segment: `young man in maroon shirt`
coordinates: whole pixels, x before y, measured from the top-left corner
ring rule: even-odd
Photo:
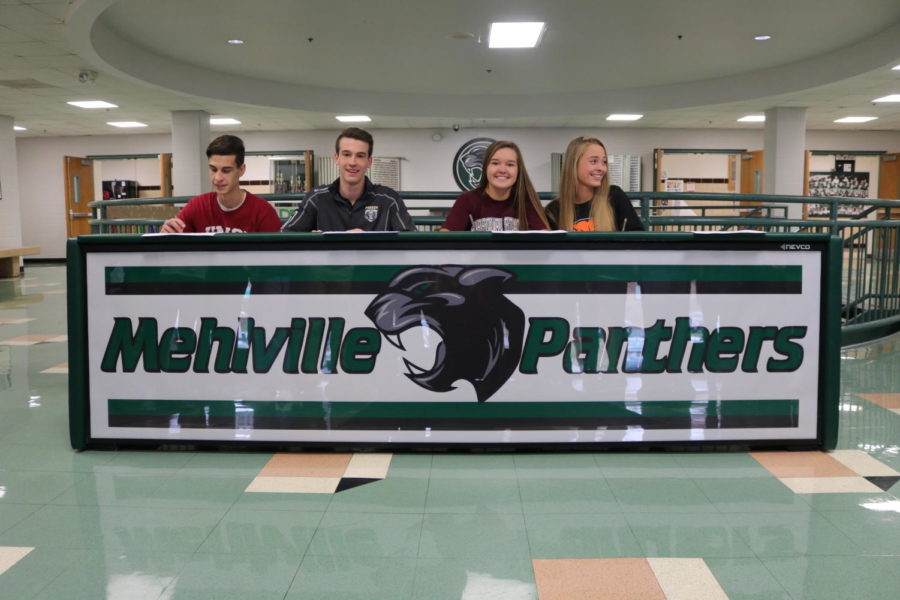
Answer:
[[[207,148],[206,153],[209,160],[209,174],[214,191],[192,198],[177,216],[165,222],[160,231],[164,233],[191,233],[278,232],[282,225],[274,209],[265,199],[240,189],[239,180],[245,171],[244,156],[245,150],[242,140],[236,136],[224,135],[212,141]]]

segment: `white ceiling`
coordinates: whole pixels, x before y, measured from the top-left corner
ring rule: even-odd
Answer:
[[[762,124],[737,123],[736,118],[777,106],[807,107],[809,129],[900,130],[900,104],[872,104],[874,98],[900,91],[900,37],[900,0],[557,0],[380,0],[341,2],[327,0],[0,0],[0,111],[28,130],[17,135],[89,135],[130,132],[105,125],[107,121],[139,120],[150,125],[139,132],[170,132],[172,110],[198,110],[239,119],[243,125],[212,128],[233,131],[337,128],[334,114],[369,114],[373,127],[601,127],[762,128]],[[490,21],[544,20],[548,26],[537,49],[491,50],[486,39]],[[117,109],[90,111],[68,106],[66,100],[101,99],[120,105]],[[646,116],[638,122],[614,123],[604,120],[612,112],[640,112]],[[836,125],[832,120],[846,116],[878,116],[866,124]],[[96,81],[78,82],[82,70],[97,71]],[[773,35],[767,42],[753,41],[754,34]],[[242,46],[227,45],[232,37],[245,40]]]

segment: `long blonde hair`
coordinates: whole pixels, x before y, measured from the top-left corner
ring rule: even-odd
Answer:
[[[558,226],[564,230],[573,230],[578,181],[577,174],[578,164],[587,147],[591,145],[600,145],[606,153],[606,146],[597,138],[586,136],[582,136],[572,140],[567,147],[562,167],[559,197],[559,219]],[[591,204],[590,212],[596,231],[615,231],[615,220],[613,210],[609,198],[609,182],[608,174],[603,179],[600,186],[595,189]]]
[[[519,230],[525,230],[530,229],[529,225],[527,208],[529,204],[533,207],[545,227],[549,229],[550,227],[541,204],[528,175],[521,152],[516,144],[510,141],[499,140],[494,142],[486,149],[482,166],[482,175],[477,190],[485,195],[488,184],[487,168],[494,154],[505,147],[511,149],[516,153],[517,167],[517,175],[515,184],[511,192],[511,198],[517,212]]]

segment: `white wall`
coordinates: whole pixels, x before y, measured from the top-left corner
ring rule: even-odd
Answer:
[[[563,151],[572,137],[586,134],[595,135],[604,141],[610,152],[642,155],[643,189],[652,189],[653,167],[652,157],[654,148],[737,149],[757,150],[763,147],[763,129],[731,130],[704,130],[618,128],[585,130],[581,129],[537,128],[533,129],[465,129],[458,132],[442,129],[439,143],[432,140],[434,129],[371,129],[375,139],[375,156],[402,157],[401,188],[407,191],[457,191],[451,171],[453,157],[461,144],[475,137],[510,139],[518,143],[524,155],[527,169],[538,191],[550,190],[550,153]],[[63,178],[63,156],[158,153],[171,151],[170,135],[118,135],[110,136],[37,137],[17,139],[22,241],[23,245],[39,245],[42,249],[41,258],[64,258],[66,235]],[[258,132],[235,132],[244,140],[247,151],[313,150],[317,156],[332,156],[337,129],[317,131]],[[881,150],[900,153],[900,136],[895,132],[860,132],[808,131],[807,146],[814,150]],[[216,130],[211,137],[226,133]]]

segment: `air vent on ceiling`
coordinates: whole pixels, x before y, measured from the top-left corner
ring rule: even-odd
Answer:
[[[56,87],[34,79],[16,79],[6,80],[0,79],[0,86],[1,86],[13,89],[25,90],[30,89],[43,89]]]

